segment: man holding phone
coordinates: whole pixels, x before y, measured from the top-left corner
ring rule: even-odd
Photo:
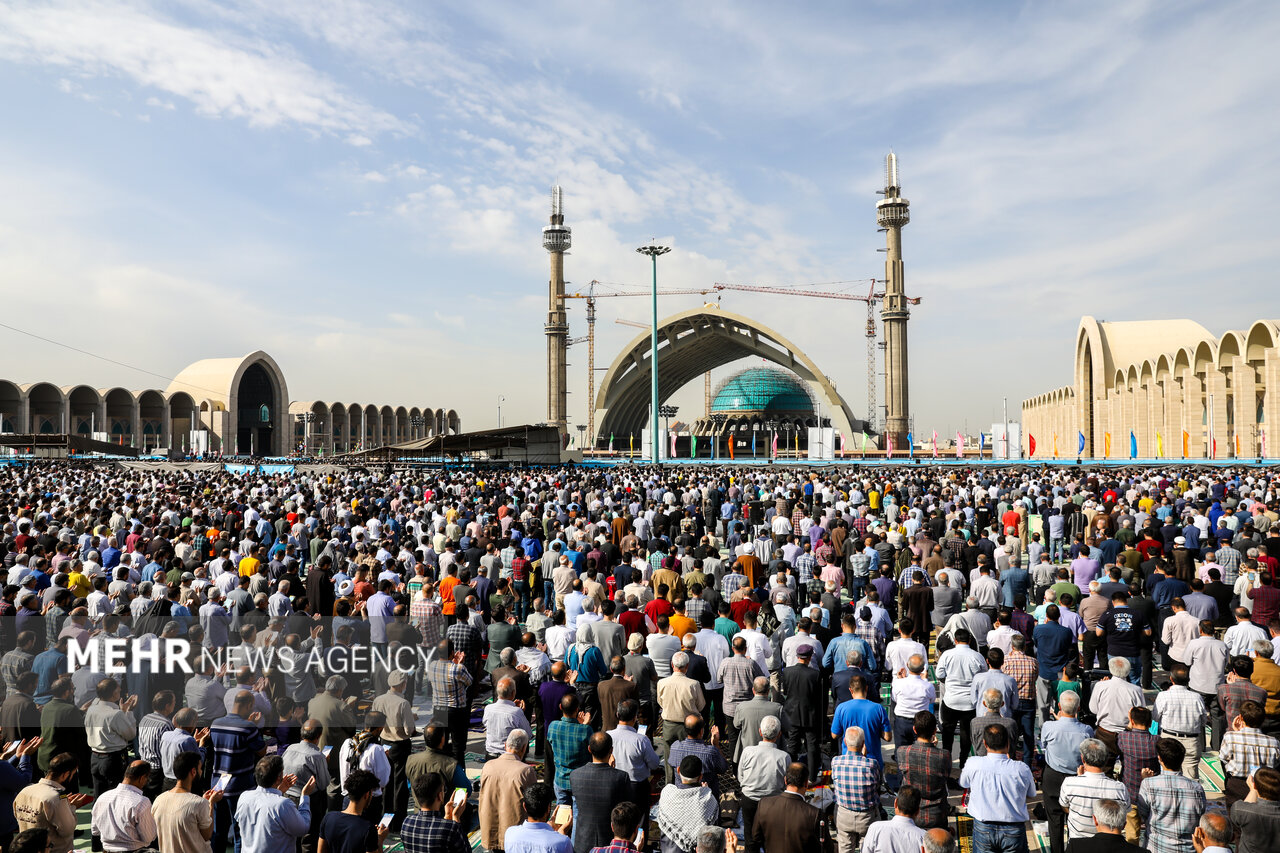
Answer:
[[[526,818],[525,823],[508,828],[503,840],[503,850],[507,853],[572,853],[573,847],[569,836],[572,829],[572,811],[570,806],[555,807],[555,794],[551,787],[544,783],[536,783],[526,788],[522,797]],[[556,812],[554,823],[550,822],[554,808]]]
[[[346,808],[339,812],[329,812],[321,823],[317,853],[366,853],[369,849],[367,842],[371,827],[369,822],[363,815],[381,784],[375,775],[366,770],[353,770],[348,774],[345,785],[348,798]],[[376,828],[377,850],[381,849],[389,832],[394,813],[385,813]]]

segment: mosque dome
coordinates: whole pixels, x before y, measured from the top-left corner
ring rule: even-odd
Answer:
[[[757,367],[741,370],[721,382],[714,396],[711,408],[711,412],[744,412],[804,414],[813,414],[814,404],[804,381],[794,374],[778,368]]]

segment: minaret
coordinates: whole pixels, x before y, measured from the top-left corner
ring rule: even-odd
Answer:
[[[885,434],[892,437],[896,448],[905,448],[909,429],[907,323],[909,315],[904,289],[904,273],[901,245],[901,230],[909,221],[909,201],[901,197],[896,155],[890,152],[886,157],[884,198],[877,202],[877,222],[886,231],[887,241],[885,288],[881,314],[885,344],[885,388],[886,411]]]
[[[565,304],[565,284],[563,268],[564,253],[571,247],[571,229],[564,225],[561,186],[552,187],[550,224],[542,229],[542,245],[550,254],[549,309],[544,331],[547,337],[547,365],[548,375],[547,422],[556,426],[563,437],[567,433],[567,368],[566,364],[568,325]]]

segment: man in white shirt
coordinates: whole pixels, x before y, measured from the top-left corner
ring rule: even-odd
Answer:
[[[891,692],[894,713],[893,730],[895,747],[900,748],[914,742],[915,736],[913,725],[915,714],[923,710],[929,710],[936,700],[936,688],[928,679],[926,672],[926,658],[924,654],[915,654],[910,657],[901,677],[895,677],[892,683]]]
[[[907,669],[909,660],[913,655],[926,656],[927,651],[924,645],[912,639],[911,634],[915,627],[913,622],[908,618],[902,618],[898,623],[899,637],[888,644],[885,649],[885,670],[896,677],[899,673]]]
[[[124,773],[123,780],[118,786],[105,792],[95,800],[92,809],[92,833],[100,839],[102,849],[108,853],[129,853],[152,846],[158,835],[151,807],[151,802],[142,792],[152,768],[148,762],[139,760],[129,765]]]
[[[1168,648],[1166,657],[1178,663],[1191,664],[1186,652],[1187,645],[1199,636],[1199,625],[1195,617],[1187,611],[1182,598],[1178,597],[1172,601],[1173,615],[1164,621],[1161,633],[1161,638]],[[1167,661],[1165,668],[1169,670],[1170,666]]]

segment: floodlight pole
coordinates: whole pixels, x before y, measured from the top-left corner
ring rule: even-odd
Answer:
[[[637,248],[636,252],[649,256],[652,263],[652,280],[651,301],[652,309],[651,342],[651,450],[654,465],[659,463],[659,446],[658,425],[659,421],[658,374],[658,328],[656,260],[658,256],[669,252],[671,248],[652,244],[644,247]]]

